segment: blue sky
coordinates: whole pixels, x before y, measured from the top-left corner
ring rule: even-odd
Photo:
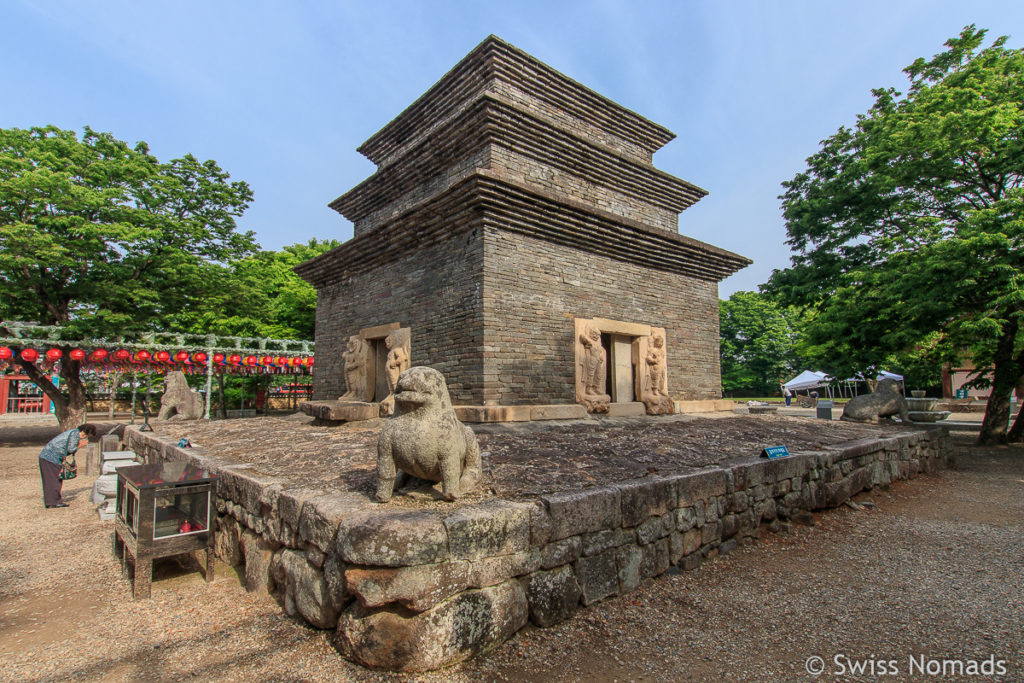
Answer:
[[[585,85],[675,132],[678,137],[654,156],[658,168],[708,189],[711,194],[680,216],[680,232],[754,259],[754,265],[721,283],[720,296],[755,287],[790,261],[779,206],[780,182],[792,178],[821,141],[871,106],[870,88],[905,85],[902,69],[919,56],[930,56],[969,22],[990,29],[990,36],[1009,34],[1013,48],[1024,44],[1024,2],[917,0],[840,2],[664,1],[477,1],[271,2],[107,2],[3,0],[0,4],[5,46],[0,79],[0,128],[52,124],[80,131],[86,124],[132,143],[144,139],[162,161],[190,153],[209,159],[252,186],[256,199],[240,223],[268,250],[315,238],[349,239],[352,226],[326,204],[373,173],[374,166],[354,149],[410,104],[487,35],[494,33]]]

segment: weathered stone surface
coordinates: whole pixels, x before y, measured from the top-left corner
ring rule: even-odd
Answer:
[[[643,402],[615,402],[607,404],[607,415],[610,417],[638,417],[647,414],[647,410]]]
[[[278,497],[278,509],[282,522],[294,530],[298,529],[303,505],[308,500],[328,493],[322,489],[310,488],[288,488],[281,491]]]
[[[240,536],[241,532],[237,521],[232,517],[225,515],[216,517],[216,525],[214,535],[214,552],[222,561],[231,566],[236,566],[242,563],[244,559],[240,546]]]
[[[658,539],[667,537],[675,527],[675,516],[672,514],[666,514],[659,517],[652,517],[648,519],[636,528],[636,542],[642,545],[648,544]]]
[[[482,479],[479,445],[473,431],[459,422],[453,409],[444,376],[435,369],[427,367],[412,367],[398,375],[394,396],[397,413],[381,430],[377,445],[377,500],[385,502],[392,498],[397,469],[406,474],[429,481],[441,482],[443,496],[448,500],[453,500],[476,488]]]
[[[241,535],[240,544],[245,564],[245,581],[246,589],[251,592],[265,592],[269,586],[269,566],[273,555],[274,547],[263,538],[246,529]]]
[[[537,571],[525,577],[522,581],[529,605],[530,620],[537,626],[548,627],[563,621],[572,615],[578,607],[582,593],[575,574],[570,566],[562,566],[551,571]]]
[[[533,421],[552,420],[575,419],[584,419],[587,415],[585,407],[577,404],[568,404],[564,405],[538,405],[530,406],[530,415],[529,419]]]
[[[525,592],[518,581],[513,580],[488,588],[464,591],[429,610],[418,614],[399,608],[367,608],[357,602],[347,609],[338,622],[339,648],[344,656],[368,667],[398,671],[427,671],[463,660],[501,643],[527,623],[529,610]]]
[[[522,551],[530,547],[531,527],[531,504],[496,500],[460,509],[446,517],[443,522],[447,531],[451,558],[474,559],[498,555],[505,555]]]
[[[636,589],[640,585],[641,577],[640,569],[643,558],[643,552],[638,546],[632,545],[617,547],[615,553],[617,568],[617,576],[620,593],[626,593]]]
[[[692,505],[700,501],[705,501],[716,496],[725,495],[727,478],[723,470],[716,468],[709,468],[681,477],[676,480],[678,506],[680,507]]]
[[[460,421],[472,423],[519,422],[531,421],[532,415],[531,406],[477,406],[461,405],[454,408],[456,415]]]
[[[205,407],[203,397],[197,392],[190,389],[182,371],[175,370],[167,373],[165,379],[165,389],[161,401],[161,406],[157,417],[161,420],[167,419],[188,420],[199,419],[203,417]]]
[[[558,540],[571,536],[621,526],[620,494],[617,489],[605,487],[597,487],[579,491],[540,496],[547,506],[552,522],[551,540]]]
[[[325,400],[321,401],[307,401],[300,404],[300,408],[304,413],[322,421],[335,422],[364,421],[378,418],[380,414],[379,404],[375,402],[364,402],[345,400]]]
[[[420,612],[430,609],[440,602],[470,586],[470,563],[466,561],[450,561],[440,563],[392,568],[370,567],[349,567],[344,570],[345,583],[349,592],[357,597],[360,603],[368,607],[377,607],[396,602],[413,611]]]
[[[575,564],[576,575],[583,592],[583,605],[589,605],[617,593],[619,585],[618,578],[618,568],[616,558],[616,548],[611,548],[601,553],[588,557],[581,557]]]
[[[620,491],[620,502],[622,510],[622,526],[633,527],[639,525],[651,516],[661,516],[676,506],[676,494],[677,478],[648,477],[646,478],[618,483],[614,486]]]
[[[679,532],[684,532],[690,529],[697,524],[697,516],[695,507],[680,507],[675,510],[676,528]],[[701,516],[701,523],[703,520],[703,516]]]
[[[541,561],[541,554],[536,548],[508,555],[482,558],[471,563],[470,574],[470,586],[480,588],[500,583],[510,578],[521,576],[539,570]]]
[[[344,561],[351,564],[374,565],[395,567],[443,562],[449,557],[447,533],[439,515],[431,512],[407,510],[373,510],[346,517],[339,525],[337,540],[338,551]]]
[[[669,541],[666,537],[653,543],[640,547],[641,552],[640,575],[641,580],[658,576],[665,572],[670,566],[670,556]]]
[[[634,529],[619,529],[603,529],[589,534],[585,534],[581,537],[582,543],[582,555],[587,556],[594,555],[607,549],[623,545],[629,543],[634,543],[636,539],[636,535]]]
[[[280,567],[275,567],[273,572],[277,581],[283,580],[286,612],[293,615],[298,613],[307,621],[318,628],[332,628],[336,625],[338,613],[335,606],[336,602],[328,588],[324,575],[309,563],[303,554],[297,551],[285,549],[274,558],[275,563],[280,563]]]
[[[546,505],[542,500],[537,500],[529,503],[530,507],[530,541],[532,546],[537,547],[542,547],[548,544],[551,537],[552,529],[552,521]]]
[[[352,600],[352,594],[348,591],[344,573],[344,565],[336,554],[327,556],[323,565],[323,572],[331,604],[337,613]]]
[[[332,549],[338,527],[342,520],[365,507],[366,499],[364,495],[345,492],[323,495],[306,500],[300,514],[298,529],[301,538],[324,552]]]
[[[573,562],[580,557],[582,550],[582,541],[580,536],[574,536],[545,545],[541,554],[541,568],[546,570],[554,567]]]

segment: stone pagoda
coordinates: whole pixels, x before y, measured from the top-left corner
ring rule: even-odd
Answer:
[[[387,413],[394,376],[408,365],[428,365],[443,373],[461,418],[470,421],[545,419],[583,416],[586,411],[616,415],[685,411],[687,402],[720,398],[718,282],[751,263],[749,259],[679,234],[678,214],[704,196],[707,191],[655,168],[651,156],[675,134],[581,85],[493,35],[482,42],[422,96],[358,149],[379,167],[371,177],[329,204],[354,223],[354,238],[295,269],[317,288],[315,399],[362,405],[367,416],[380,404]],[[340,415],[354,420],[358,410]]]

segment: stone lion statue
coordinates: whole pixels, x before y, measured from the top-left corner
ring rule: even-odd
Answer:
[[[179,419],[183,420],[198,419],[202,417],[204,412],[204,401],[202,396],[189,388],[184,373],[180,371],[172,371],[167,374],[165,380],[165,388],[161,401],[161,405],[158,415],[158,419]]]
[[[408,476],[442,483],[442,493],[445,499],[454,500],[480,484],[482,475],[479,447],[474,433],[456,418],[443,374],[429,367],[413,367],[399,374],[395,392],[396,414],[387,421],[378,439],[378,485],[376,497],[381,503],[390,500],[395,490],[405,483]]]
[[[908,406],[905,398],[900,394],[897,382],[892,379],[882,379],[878,384],[874,392],[854,397],[846,404],[841,419],[848,421],[878,423],[881,418],[898,414],[903,422],[909,424]]]

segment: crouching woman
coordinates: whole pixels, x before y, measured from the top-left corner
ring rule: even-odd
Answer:
[[[41,476],[45,508],[59,508],[68,506],[62,499],[62,480],[59,476],[65,460],[87,444],[90,437],[95,436],[96,432],[95,426],[90,424],[84,424],[76,428],[63,432],[55,437],[44,446],[39,456],[39,465]]]

